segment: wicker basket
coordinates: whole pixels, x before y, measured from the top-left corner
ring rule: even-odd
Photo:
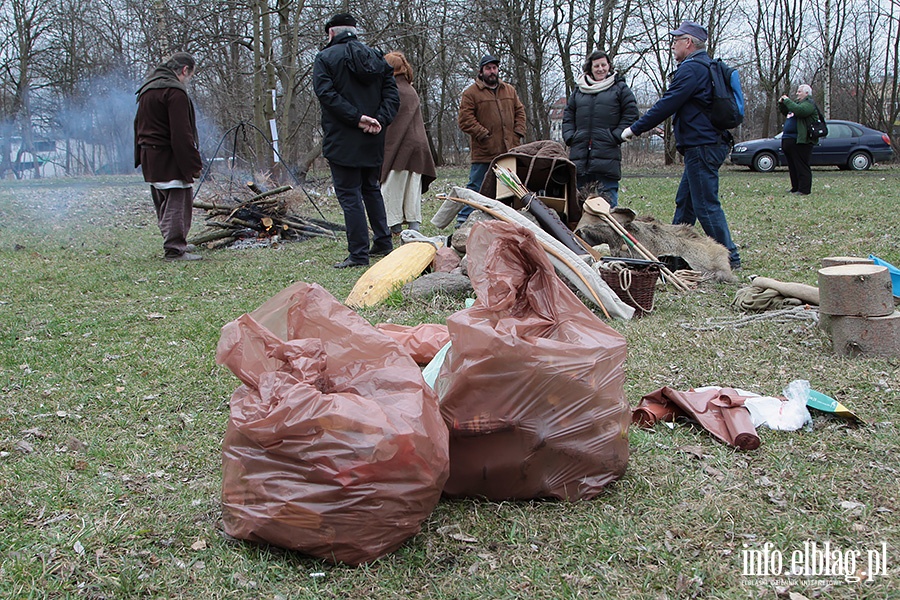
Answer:
[[[634,318],[638,318],[653,311],[653,300],[656,282],[660,272],[658,268],[654,266],[637,269],[628,268],[621,264],[611,263],[599,269],[599,273],[603,279],[618,296],[624,302],[635,309]]]

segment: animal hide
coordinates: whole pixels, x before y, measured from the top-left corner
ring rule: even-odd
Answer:
[[[680,257],[694,270],[717,281],[728,282],[736,281],[730,267],[728,250],[713,239],[699,232],[689,225],[674,225],[662,223],[651,216],[637,217],[631,209],[615,207],[609,213],[655,257],[671,256]],[[592,246],[608,243],[613,255],[643,258],[632,250],[621,236],[598,216],[584,212],[576,228],[576,234]]]

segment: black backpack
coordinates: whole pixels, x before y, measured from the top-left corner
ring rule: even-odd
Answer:
[[[824,116],[817,105],[816,107],[818,120],[809,122],[807,125],[807,136],[809,141],[817,141],[822,138],[827,137],[828,131]]]
[[[735,128],[742,123],[744,116],[744,100],[738,71],[727,65],[719,59],[709,62],[709,67],[712,92],[711,104],[706,113],[714,127],[719,130],[727,130]]]

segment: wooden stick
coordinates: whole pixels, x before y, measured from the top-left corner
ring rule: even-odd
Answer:
[[[221,248],[229,245],[237,241],[237,237],[233,236],[228,236],[230,237],[223,238],[207,244],[207,248],[211,250]]]
[[[199,245],[203,243],[226,238],[233,236],[233,230],[225,229],[215,231],[211,231],[206,233],[200,234],[193,238],[187,241],[192,244]]]
[[[281,201],[276,198],[265,198],[257,200],[249,201],[240,206],[253,206],[257,208],[265,208],[274,207],[279,205]]]
[[[206,225],[210,228],[229,229],[238,229],[242,227],[231,222],[227,221],[219,221],[214,220],[210,221],[207,221]]]
[[[331,237],[336,237],[336,235],[333,231],[308,222],[298,217],[295,216],[290,218],[284,217],[272,217],[276,222],[281,223],[293,228],[315,231]]]
[[[599,261],[603,258],[602,255],[583,239],[577,235],[573,233],[573,237],[579,244],[583,246],[588,253],[595,261]]]
[[[195,199],[193,202],[193,207],[199,208],[212,211],[224,211],[226,212],[230,210],[230,207],[226,207],[224,206]]]
[[[302,235],[317,237],[326,237],[331,239],[335,239],[334,233],[327,233],[310,229],[303,227],[294,227],[290,229]]]
[[[267,197],[291,190],[293,187],[289,185],[277,187],[270,190],[266,191],[256,195],[249,202],[251,203]]]
[[[552,255],[559,260],[569,266],[572,271],[582,282],[589,291],[594,299],[600,307],[603,313],[607,319],[611,319],[609,314],[602,301],[593,289],[589,282],[584,277],[581,273],[571,266],[571,263],[567,260],[551,246],[545,244],[539,240],[538,241],[546,252]],[[481,207],[480,210],[486,210],[486,207]]]
[[[249,229],[254,229],[252,230],[260,231],[264,230],[264,226],[260,224],[256,224],[237,218],[232,218],[231,222]]]

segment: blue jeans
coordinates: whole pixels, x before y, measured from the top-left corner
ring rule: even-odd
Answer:
[[[682,178],[676,194],[676,206],[672,224],[687,224],[692,226],[699,221],[705,233],[729,250],[732,267],[740,265],[740,256],[737,248],[732,239],[726,216],[718,198],[719,182],[719,170],[731,148],[725,143],[685,148],[684,153],[684,169]]]
[[[604,196],[611,208],[616,207],[618,203],[618,197],[619,181],[607,178],[600,175],[588,173],[588,174],[577,176],[577,187],[580,189],[596,181],[598,185],[598,189]]]
[[[465,187],[469,189],[478,192],[480,191],[483,181],[488,171],[490,163],[471,163],[470,170],[469,181]],[[474,209],[471,206],[465,205],[457,216],[457,226],[462,225]]]
[[[373,246],[380,248],[390,248],[392,243],[379,183],[381,167],[354,168],[329,163],[332,175],[335,192],[344,214],[349,256],[353,260],[359,262],[369,262],[369,234],[367,224],[367,218],[373,234]]]

